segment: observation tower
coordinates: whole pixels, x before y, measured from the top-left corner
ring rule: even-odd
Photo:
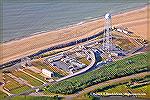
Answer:
[[[108,54],[108,60],[113,60],[111,58],[112,44],[112,27],[111,23],[112,25],[111,20],[111,14],[107,13],[105,16],[105,20],[104,29],[103,44],[103,51]]]

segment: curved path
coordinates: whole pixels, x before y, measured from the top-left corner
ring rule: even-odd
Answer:
[[[82,69],[79,71],[75,73],[64,77],[57,80],[56,81],[58,82],[63,80],[66,79],[70,78],[77,75],[81,74],[85,72],[91,68],[93,67],[96,62],[95,54],[94,51],[90,50],[89,49],[90,54],[89,57],[90,55],[92,62],[91,60],[90,66],[89,64],[86,68]]]

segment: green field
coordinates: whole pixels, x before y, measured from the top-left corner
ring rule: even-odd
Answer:
[[[29,89],[31,88],[25,85],[23,85],[13,79],[7,75],[6,74],[3,76],[5,79],[5,83],[4,88],[8,89],[11,94],[16,94],[24,91]]]
[[[2,76],[5,78],[5,83],[4,88],[5,88],[11,91],[11,90],[24,86],[20,84],[16,81],[7,75],[6,74]]]
[[[23,86],[18,88],[17,88],[10,91],[10,93],[15,94],[17,94],[25,91],[31,89],[29,86]]]
[[[125,76],[142,72],[149,71],[148,66],[150,66],[150,52],[146,52],[148,53],[140,54],[136,55],[125,59],[110,63],[110,64],[104,66],[97,70],[92,71],[78,76],[65,80],[56,84],[51,85],[45,88],[47,90],[50,92],[54,93],[69,94],[76,93],[74,92],[80,91],[89,86],[105,81],[112,79],[121,77]]]
[[[43,84],[43,83],[39,81],[28,75],[22,72],[18,71],[17,72],[13,72],[13,76],[14,75],[17,77],[19,77],[27,81],[29,81],[27,82],[33,86],[39,86]]]
[[[86,64],[87,66],[91,63],[84,57],[83,57],[79,59],[80,62]]]
[[[127,86],[125,85],[121,85],[117,86],[114,88],[106,90],[105,92],[112,93],[128,93],[129,91]]]
[[[145,75],[147,76],[141,76],[143,77],[140,76],[136,78],[124,80],[118,83],[115,83],[115,82],[108,84],[110,85],[106,84],[97,88],[97,89],[91,92],[104,96],[108,96],[107,93],[112,94],[122,94],[122,96],[124,95],[129,96],[129,94],[138,94],[134,97],[137,97],[143,99],[145,98],[146,99],[150,98],[150,91],[148,91],[150,88],[150,84],[148,83],[149,84],[140,85],[139,87],[135,87],[133,88],[129,86],[133,84],[133,83],[137,83],[134,85],[137,85],[146,82],[150,79],[150,75]],[[85,97],[92,98],[97,98],[91,95],[89,94],[91,93],[88,93],[84,95],[83,98]],[[140,95],[140,94],[144,94],[145,95]],[[100,98],[98,97],[97,97],[98,99]]]
[[[128,51],[136,47],[137,43],[133,42],[134,41],[131,42],[130,40],[126,39],[116,39],[115,42],[116,40],[116,44],[122,48],[124,49],[122,50]]]
[[[143,86],[138,88],[133,89],[132,92],[134,92],[134,93],[138,91],[140,91],[142,93],[146,93],[146,95],[144,96],[137,96],[140,98],[150,98],[150,90],[149,92],[150,88],[150,85],[145,85],[147,86]]]
[[[0,100],[3,100],[6,96],[7,98],[7,94],[3,93],[5,92],[0,91]]]
[[[61,100],[61,98],[56,96],[52,97],[44,96],[18,96],[10,99],[13,100]]]
[[[133,89],[129,87],[125,84],[120,84],[122,85],[118,85],[111,87],[112,86],[107,87],[109,86],[105,87],[101,87],[101,89],[97,89],[96,91],[101,91],[99,92],[95,92],[99,94],[106,93],[118,93],[119,94],[120,93],[125,94],[126,93],[139,94],[143,93],[147,95],[138,95],[135,97],[144,98],[149,98],[150,94],[150,92],[147,90],[150,89],[150,85],[143,86],[138,88],[135,88]],[[108,95],[103,95],[106,96]]]
[[[11,81],[7,83],[4,85],[4,89],[5,88],[9,90],[12,90],[16,88],[18,88],[22,86],[24,86],[15,81]]]
[[[36,77],[41,80],[46,82],[43,76],[42,76],[38,73],[36,73],[28,69],[25,69],[24,71],[30,74],[35,77]]]

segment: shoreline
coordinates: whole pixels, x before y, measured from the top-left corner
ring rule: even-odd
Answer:
[[[80,22],[80,25],[79,23],[59,28],[57,30],[49,31],[44,33],[36,34],[18,40],[12,41],[5,43],[1,44],[1,52],[2,56],[0,58],[0,63],[3,63],[8,62],[15,59],[32,54],[40,50],[56,45],[60,44],[65,43],[79,39],[93,35],[102,30],[103,30],[104,23],[104,19],[101,17],[97,17],[99,18],[92,18],[92,20],[84,22],[85,21]],[[124,12],[117,14],[113,15],[112,21],[113,25],[125,25],[127,28],[128,26],[136,33],[138,33],[139,35],[143,36],[148,33],[146,30],[147,26],[146,28],[145,25],[148,24],[144,22],[147,21],[147,8],[149,11],[148,5],[145,5],[144,7],[137,9],[131,9],[131,10],[124,13]],[[143,32],[145,34],[140,34],[139,33]],[[140,20],[140,19],[144,19],[145,20]],[[126,17],[127,15],[127,19]]]
[[[98,20],[98,19],[102,19],[103,18],[103,14],[102,16],[94,17],[87,19],[82,20],[84,21],[76,22],[72,22],[74,23],[66,26],[65,26],[54,29],[49,30],[45,31],[47,30],[43,31],[41,31],[29,34],[30,35],[26,35],[19,37],[17,37],[13,39],[7,40],[3,42],[0,43],[0,44],[4,44],[4,45],[8,43],[17,41],[27,38],[31,38],[29,37],[35,36],[49,32],[62,30],[68,28],[79,26],[86,23]],[[142,5],[137,7],[132,8],[128,8],[128,10],[118,12],[112,13],[112,16],[116,16],[122,14],[133,12],[139,9],[143,9],[149,5],[150,4],[144,4],[146,5]]]

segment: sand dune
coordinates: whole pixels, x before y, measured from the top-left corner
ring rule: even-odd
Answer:
[[[10,61],[17,58],[21,58],[22,57],[33,53],[48,47],[59,44],[71,41],[85,37],[95,34],[103,29],[104,23],[104,19],[100,19],[89,22],[83,23],[83,24],[65,28],[63,29],[52,31],[36,35],[30,37],[24,38],[20,40],[12,41],[0,45],[1,50],[0,51],[1,56],[0,57],[0,64]],[[121,25],[125,27],[127,27],[132,31],[146,39],[150,39],[149,31],[148,30],[149,24],[148,24],[150,21],[148,13],[150,13],[150,9],[147,5],[146,7],[136,10],[121,14],[113,16],[112,19],[113,17],[112,21],[113,25]]]

